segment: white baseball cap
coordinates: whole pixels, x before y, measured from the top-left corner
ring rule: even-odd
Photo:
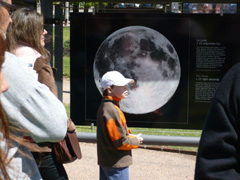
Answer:
[[[110,71],[106,73],[102,76],[100,83],[101,86],[104,90],[108,88],[107,87],[114,85],[117,86],[124,86],[128,84],[129,83],[134,83],[134,80],[133,79],[125,78],[120,72],[116,71]]]

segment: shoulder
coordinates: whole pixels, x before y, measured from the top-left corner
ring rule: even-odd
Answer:
[[[102,108],[105,110],[116,110],[116,108],[114,104],[110,101],[105,101],[104,103],[103,101]]]
[[[14,72],[10,69],[23,69],[21,68],[25,69],[26,67],[24,63],[16,56],[15,55],[8,52],[6,52],[5,55],[5,60],[2,66],[3,72],[4,70],[6,74],[6,72],[12,72],[10,73]]]
[[[223,79],[223,81],[226,79],[232,78],[230,79],[232,80],[228,83],[230,83],[236,79],[236,78],[239,79],[240,77],[240,72],[239,74],[240,70],[240,63],[238,63],[236,64],[229,69],[225,75]]]
[[[16,56],[10,53],[6,52],[5,55],[5,60],[2,66],[2,70],[4,74],[4,75],[7,79],[9,81],[10,79],[19,78],[19,80],[29,80],[33,81],[33,79],[35,79],[32,75],[32,71],[27,67],[23,61],[22,61]]]
[[[22,60],[26,62],[33,62],[42,55],[39,53],[34,49],[30,47],[26,46],[20,46],[20,47],[16,49],[15,53],[17,57],[18,57]]]
[[[105,116],[109,116],[113,117],[119,114],[119,112],[115,105],[110,101],[106,101],[108,102],[104,102],[102,106],[102,109]]]
[[[230,84],[232,81],[236,81],[235,80],[240,78],[240,63],[238,63],[236,64],[229,69],[225,75],[223,79],[223,82],[226,78],[227,79],[231,78]]]
[[[5,52],[5,61],[9,61],[10,59],[17,60],[19,59],[13,54],[8,52]]]
[[[37,71],[43,68],[50,68],[51,69],[48,59],[45,58],[41,56],[42,57],[37,58],[34,65],[34,69]]]
[[[232,98],[230,97],[236,98],[240,98],[240,63],[238,63],[235,65],[230,69],[227,72],[221,81],[220,84],[217,89],[215,96],[215,98],[219,98],[220,102],[221,101],[227,100],[224,98]]]

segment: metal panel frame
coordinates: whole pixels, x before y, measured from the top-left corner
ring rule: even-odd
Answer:
[[[167,136],[155,136],[143,135],[144,140],[144,144],[155,145],[162,145],[185,146],[190,146],[197,147],[200,139],[199,137],[185,137],[175,136],[171,137]],[[173,0],[175,1],[167,0],[150,0],[152,1],[146,0],[124,0],[118,1],[114,0],[115,3],[170,3],[174,2],[185,3],[240,3],[240,0]],[[57,37],[57,39],[55,34],[55,58],[58,59],[55,63],[55,67],[59,69],[56,79],[59,92],[59,94],[62,94],[62,57],[63,59],[62,50],[63,39],[62,36]],[[108,0],[97,0],[99,1],[89,0],[82,1],[76,0],[49,0],[51,1],[45,0],[41,0],[41,7],[42,11],[46,18],[53,18],[52,10],[53,11],[52,7],[54,2],[99,2],[100,4],[103,2],[113,2]],[[86,142],[96,142],[96,133],[77,133],[79,141]],[[55,33],[60,33],[61,35],[63,31],[61,15],[60,9],[61,10],[59,4],[56,9],[56,14],[60,19],[60,24],[55,27]],[[52,24],[48,24],[44,26],[49,33],[52,34],[53,30]],[[48,50],[52,53],[53,51],[52,42],[52,38],[46,46]],[[60,100],[62,100],[62,95],[60,95]]]
[[[143,144],[141,145],[160,145],[177,146],[181,146],[194,147],[198,147],[200,139],[199,137],[195,137],[177,136],[166,136],[148,135],[142,135],[143,139]],[[78,132],[77,135],[79,142],[95,143],[97,142],[96,137],[96,133],[90,133]]]

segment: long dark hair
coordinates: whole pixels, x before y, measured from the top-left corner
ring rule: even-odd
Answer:
[[[0,139],[0,141],[6,141],[7,145],[7,149],[4,149],[0,148],[0,173],[4,178],[5,179],[9,179],[8,176],[8,174],[6,168],[7,157],[8,149],[10,144],[9,141],[10,137],[9,128],[9,123],[5,116],[2,106],[0,102],[0,132],[2,135]],[[0,69],[4,61],[4,59],[6,48],[6,42],[4,38],[0,34]],[[1,176],[0,178],[1,180]]]
[[[42,46],[40,41],[41,37],[42,34],[44,30],[43,25],[43,15],[39,14],[36,10],[29,8],[21,8],[12,13],[12,23],[9,25],[7,35],[7,39],[8,51],[13,53],[14,55],[14,52],[18,47],[22,45],[26,45],[34,49],[44,57],[44,59],[50,59],[50,54],[48,50]]]

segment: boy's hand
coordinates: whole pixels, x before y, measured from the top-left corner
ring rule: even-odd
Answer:
[[[134,134],[130,134],[128,135],[135,136],[141,144],[142,142],[143,144],[143,138],[141,136],[142,134],[141,133],[136,135]]]
[[[142,143],[143,143],[143,138],[139,136],[140,137],[137,137],[139,142]]]
[[[141,134],[137,134],[136,136],[141,144],[142,142],[143,144],[143,138],[140,136],[143,134],[139,133]]]

